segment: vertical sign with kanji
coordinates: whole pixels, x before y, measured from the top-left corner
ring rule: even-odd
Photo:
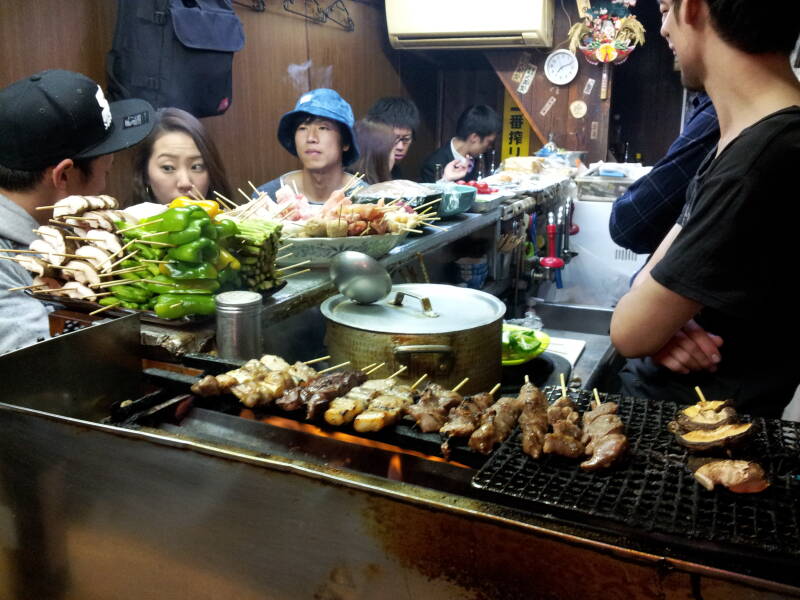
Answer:
[[[511,156],[530,156],[530,127],[525,119],[524,115],[508,92],[506,90],[504,100],[502,136],[500,141],[501,149],[501,161]]]

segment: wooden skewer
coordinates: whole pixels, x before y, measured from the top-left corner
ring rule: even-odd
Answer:
[[[10,256],[0,255],[0,259],[13,261],[16,262],[27,262],[27,260],[26,259],[14,257]]]
[[[217,197],[217,201],[225,208],[229,210],[233,210],[238,209],[239,205],[235,203],[225,196],[214,190],[213,194]]]
[[[137,240],[138,241],[139,241],[152,237],[167,235],[167,232],[147,232],[149,233],[144,233],[139,236]]]
[[[122,303],[118,301],[118,303],[107,305],[89,313],[88,313],[90,316],[98,314],[107,310],[109,310],[118,306]]]
[[[101,288],[105,288],[120,285],[126,284],[141,283],[146,283],[160,285],[170,287],[176,287],[177,284],[172,284],[154,280],[146,279],[131,280],[127,279],[122,279],[124,280],[120,280],[109,282],[104,282],[99,284],[95,284],[88,286],[94,289]]]
[[[369,369],[373,367],[376,363],[372,363],[370,364],[365,366],[360,369],[361,371],[366,373]]]
[[[105,240],[97,238],[93,238],[77,236],[64,236],[65,239],[74,240],[79,240],[89,242],[103,242],[107,240]]]
[[[127,248],[133,244],[137,240],[131,240],[125,244],[117,251],[109,255],[110,256],[97,266],[101,267],[99,268],[103,268],[105,264],[109,262],[116,256],[123,253]]]
[[[281,267],[281,271],[294,268],[305,265],[311,262],[311,259],[306,260],[286,267]]]
[[[333,366],[323,370],[318,371],[318,374],[326,373],[327,372],[340,368],[349,364],[350,364],[350,361],[346,361],[344,362]]]
[[[176,245],[167,243],[141,239],[136,239],[135,241],[139,243],[143,243],[148,244],[165,247],[176,247]]]
[[[381,368],[386,364],[385,362],[381,362],[381,363],[375,366],[368,371],[364,371],[368,376],[372,374]]]
[[[261,191],[251,182],[253,181],[248,180],[248,183],[253,191],[259,198],[265,193]]]
[[[409,368],[405,365],[399,369],[388,377],[388,379],[392,379],[396,377],[403,372]]]
[[[428,377],[428,373],[424,373],[419,379],[414,382],[410,388],[412,391],[424,380]]]
[[[702,391],[699,386],[695,386],[695,391],[699,397],[702,402],[706,402],[706,399]]]
[[[44,287],[48,287],[47,284],[35,284],[37,285],[17,286],[19,287],[8,288],[7,291],[10,292],[23,290],[30,289],[35,289]]]
[[[147,270],[146,267],[139,266],[137,267],[130,267],[113,271],[103,273],[98,275],[101,277],[104,277],[126,273],[137,272]]]
[[[291,181],[295,194],[295,196],[299,196],[301,195],[295,181],[293,179],[292,182]]]
[[[160,264],[169,264],[170,261],[159,260],[151,259],[139,259],[139,262],[147,263]]]
[[[115,233],[121,233],[125,232],[145,226],[152,224],[158,223],[163,221],[165,219],[161,218],[159,219],[155,219],[146,223],[142,223],[123,228],[124,229],[118,229]]]
[[[489,391],[489,395],[494,396],[494,395],[501,386],[501,385],[502,384],[498,383]]]
[[[524,378],[525,384],[530,384],[530,380],[528,375],[526,374]]]
[[[441,201],[441,198],[438,198],[431,201],[416,207],[414,209],[418,211],[421,208],[423,208],[434,204]]]
[[[202,194],[196,186],[195,184],[192,184],[192,189],[189,193],[192,198],[197,201],[201,201],[205,200],[204,194]]]
[[[401,228],[401,230],[409,232],[420,233],[420,234],[425,233],[421,230],[410,228]]]
[[[470,378],[466,376],[463,380],[452,389],[453,392],[456,392],[468,382]]]
[[[29,254],[42,254],[72,258],[86,258],[81,256],[73,254],[69,254],[54,252],[44,251],[22,250],[8,249],[0,248],[0,252],[18,253]]]
[[[424,221],[421,222],[426,226],[443,231],[447,231],[447,229],[443,227]]]
[[[94,298],[104,297],[106,296],[113,295],[114,292],[112,291],[108,291],[110,292],[104,292],[93,294]]]
[[[560,380],[562,392],[562,396],[567,396],[567,393],[565,381],[565,377],[563,373],[560,373]]]
[[[57,225],[65,227],[69,227],[71,226],[67,223],[53,219],[49,219],[48,222]]]
[[[596,404],[598,408],[601,404],[601,400],[600,400],[598,392],[596,388],[593,389],[593,393],[596,403]]]
[[[275,258],[276,262],[277,260],[281,260],[287,258],[294,255],[292,254],[294,253],[288,253],[287,254],[280,256],[278,256]]]
[[[127,260],[137,255],[139,251],[138,249],[125,256],[124,256],[110,265],[109,266],[108,268],[112,270],[118,265]]]
[[[96,221],[97,219],[98,218],[89,217],[85,217],[73,215],[64,215],[65,220],[66,219],[71,219],[81,221],[79,220],[92,221]],[[69,223],[65,223],[65,224],[69,226]]]
[[[312,269],[308,268],[300,271],[297,271],[293,273],[291,273],[287,275],[281,275],[280,279],[285,279],[301,274],[308,272]]]
[[[237,189],[247,201],[249,203],[253,201],[253,198],[245,193],[241,188],[237,188]]]
[[[51,205],[47,206],[39,206],[35,207],[35,210],[45,210],[52,209],[56,208],[56,205]]]
[[[331,358],[330,354],[319,358],[313,359],[308,361],[304,361],[303,364],[308,365],[310,365]]]

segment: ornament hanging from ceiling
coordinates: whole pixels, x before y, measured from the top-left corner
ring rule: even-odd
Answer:
[[[586,10],[582,21],[573,25],[569,31],[568,36],[571,51],[580,50],[590,64],[607,63],[622,64],[637,45],[643,45],[645,41],[645,28],[630,12],[630,7],[635,6],[637,0],[592,0],[592,6]]]

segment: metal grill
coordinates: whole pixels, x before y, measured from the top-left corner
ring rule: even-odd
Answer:
[[[594,473],[582,471],[575,461],[552,455],[535,460],[522,453],[518,430],[494,454],[473,478],[472,485],[528,508],[534,508],[631,535],[644,532],[650,537],[692,541],[696,547],[712,546],[716,549],[743,550],[781,554],[796,559],[800,549],[800,432],[796,423],[774,420],[754,419],[758,431],[739,457],[756,460],[763,466],[772,485],[760,494],[735,494],[719,487],[711,493],[696,483],[687,465],[689,455],[666,429],[678,409],[676,404],[609,395],[608,399],[619,403],[619,414],[625,423],[630,446],[626,459],[616,467]],[[569,392],[583,412],[592,400],[589,391]],[[560,388],[547,388],[545,392],[551,401],[560,395]]]

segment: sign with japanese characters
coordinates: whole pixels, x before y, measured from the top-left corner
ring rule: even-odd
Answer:
[[[530,156],[530,127],[525,118],[522,112],[508,92],[506,90],[504,99],[503,120],[502,132],[500,141],[501,151],[501,161],[508,157],[519,156]]]

